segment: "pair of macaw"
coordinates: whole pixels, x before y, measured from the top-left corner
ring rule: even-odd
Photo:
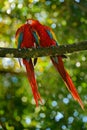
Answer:
[[[18,46],[18,48],[22,48],[43,47],[58,46],[58,42],[57,41],[54,33],[50,27],[43,25],[38,21],[37,20],[29,19],[28,19],[25,24],[24,23],[21,27],[20,26],[16,32],[16,42]],[[65,70],[64,65],[62,60],[62,56],[51,56],[50,58],[53,64],[57,70],[60,74],[66,85],[68,89],[71,93],[74,99],[78,101],[82,108],[83,110],[84,108],[84,106],[74,85],[72,80],[67,71]],[[37,59],[35,57],[34,62],[34,63],[33,63],[31,58],[25,58],[27,59],[23,59],[23,64],[25,65],[27,73],[28,79],[30,83],[32,90],[35,101],[37,106],[38,106],[38,100],[40,100],[42,102],[40,95],[38,91],[37,83],[35,78],[34,69],[34,64],[36,64]]]

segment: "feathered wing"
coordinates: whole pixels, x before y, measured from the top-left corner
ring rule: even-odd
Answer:
[[[41,98],[39,92],[38,93],[38,88],[37,83],[35,78],[34,69],[33,65],[32,60],[31,58],[27,59],[23,59],[23,63],[26,68],[28,78],[30,85],[32,89],[32,91],[36,104],[37,107],[38,105],[38,101],[39,99],[42,103]],[[24,38],[24,35],[28,35],[23,33],[26,33],[24,31],[24,27],[23,26],[19,28],[16,33],[16,43],[19,49],[20,47],[21,49],[22,42],[24,47],[23,39],[26,42],[26,38],[25,40],[22,38]]]
[[[64,81],[68,89],[72,95],[75,100],[77,100],[82,108],[83,110],[84,108],[84,106],[81,99],[80,98],[80,97],[77,91],[71,78],[66,70],[65,71],[64,65],[62,60],[62,56],[54,56],[56,57],[51,57],[51,60],[53,64],[57,70],[60,74]],[[55,34],[51,31],[53,30],[49,30],[51,29],[46,27],[47,32],[51,39],[54,40],[55,40],[55,46],[59,45],[58,44],[56,41]]]

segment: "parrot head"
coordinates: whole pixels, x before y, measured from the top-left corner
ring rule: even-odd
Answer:
[[[26,24],[33,25],[38,25],[39,23],[39,21],[38,20],[28,19],[26,20]]]

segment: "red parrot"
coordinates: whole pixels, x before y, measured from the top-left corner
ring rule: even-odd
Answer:
[[[16,39],[16,43],[18,46],[18,48],[27,48],[36,47],[38,43],[38,39],[35,39],[38,37],[34,37],[34,36],[31,29],[29,24],[24,24],[19,28],[18,29],[16,32],[16,36],[15,34]],[[34,67],[32,61],[32,59],[30,58],[25,58],[27,59],[23,59],[23,64],[25,65],[27,73],[28,79],[30,83],[32,90],[33,94],[36,104],[37,107],[38,105],[38,100],[42,101],[41,100],[41,99],[40,95],[38,91],[37,83],[35,77],[34,71]],[[36,60],[35,58],[34,60]]]
[[[38,34],[39,35],[39,39],[40,43],[39,43],[41,47],[57,46],[58,46],[58,41],[57,43],[56,37],[54,33],[50,27],[42,25],[39,21],[31,19],[28,19],[27,21],[27,25],[28,24],[31,26],[32,30],[32,32],[34,32]],[[66,85],[68,89],[72,95],[75,100],[77,100],[80,105],[83,110],[84,108],[84,106],[81,99],[80,98],[80,97],[77,91],[71,78],[66,70],[65,71],[64,65],[62,59],[63,56],[52,56],[50,57],[53,64],[57,70],[60,74]]]

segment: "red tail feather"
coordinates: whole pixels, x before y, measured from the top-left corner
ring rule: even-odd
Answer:
[[[66,70],[65,70],[61,56],[58,56],[58,62],[59,63],[55,62],[55,60],[51,58],[52,62],[57,70],[60,74],[64,81],[68,89],[71,93],[74,99],[78,101],[82,109],[84,109],[84,106],[82,102],[76,89],[72,81],[72,80]]]
[[[38,105],[38,100],[40,100],[42,102],[40,95],[38,91],[38,89],[35,77],[34,73],[34,69],[31,58],[29,62],[27,60],[23,59],[23,64],[25,65],[28,77],[28,79],[30,83],[32,90],[33,94],[36,104],[37,107]]]

